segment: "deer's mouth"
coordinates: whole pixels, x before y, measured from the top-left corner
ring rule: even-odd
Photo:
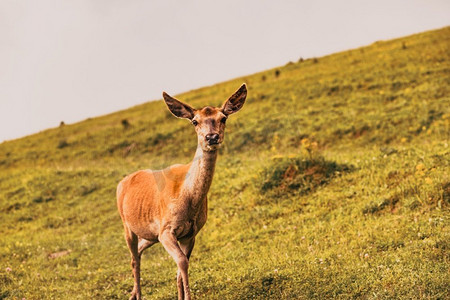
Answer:
[[[206,150],[209,151],[214,151],[220,148],[221,144],[221,142],[215,142],[213,143],[208,143],[206,146]]]

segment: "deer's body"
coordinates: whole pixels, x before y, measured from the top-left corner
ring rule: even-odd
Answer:
[[[169,228],[173,231],[177,239],[194,237],[206,222],[207,210],[207,199],[206,194],[210,186],[216,157],[216,153],[209,154],[207,159],[200,153],[193,162],[185,165],[174,165],[163,170],[144,170],[138,171],[124,178],[119,184],[117,191],[118,207],[122,218],[130,230],[142,239],[157,243],[160,232]],[[208,164],[206,171],[200,167],[200,163]]]
[[[163,170],[144,170],[138,171],[124,178],[119,184],[117,190],[117,203],[120,215],[122,219],[125,231],[125,238],[131,253],[134,283],[131,299],[141,299],[140,284],[140,260],[143,251],[155,243],[160,242],[176,262],[178,269],[177,282],[179,299],[190,299],[190,293],[188,281],[188,268],[189,260],[195,241],[195,237],[206,222],[207,216],[207,195],[213,178],[218,148],[222,142],[226,119],[228,115],[239,110],[244,103],[246,95],[246,88],[244,84],[221,108],[206,107],[197,111],[164,93],[164,99],[170,110],[175,116],[189,119],[195,125],[198,138],[198,145],[193,161],[185,165],[174,165]]]

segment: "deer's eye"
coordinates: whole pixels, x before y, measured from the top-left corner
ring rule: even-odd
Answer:
[[[219,121],[224,124],[225,124],[227,119],[228,118],[224,117]]]
[[[199,125],[197,124],[199,123],[195,120],[192,120],[192,124],[195,126]]]

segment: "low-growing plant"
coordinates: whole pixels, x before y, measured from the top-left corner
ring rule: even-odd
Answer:
[[[272,162],[260,174],[261,179],[259,188],[262,193],[266,193],[270,192],[276,195],[291,193],[301,195],[312,192],[319,186],[326,184],[335,176],[352,169],[346,165],[340,165],[335,162],[326,160],[322,157],[316,157],[298,156],[290,157],[283,156],[272,158]]]

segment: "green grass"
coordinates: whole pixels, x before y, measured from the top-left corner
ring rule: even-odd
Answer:
[[[190,274],[192,292],[196,299],[298,299],[350,298],[377,299],[405,298],[446,299],[450,292],[450,214],[450,27],[398,39],[378,42],[366,47],[303,61],[176,96],[194,106],[219,105],[244,82],[248,83],[249,95],[245,107],[228,121],[225,144],[221,151],[209,197],[209,220],[198,237],[191,261]],[[115,186],[124,175],[143,168],[161,168],[171,164],[189,162],[195,152],[196,138],[190,123],[172,117],[161,100],[112,114],[44,131],[34,135],[0,144],[0,299],[125,299],[133,287],[128,252],[115,202]],[[172,299],[176,297],[176,265],[158,243],[144,253],[142,271],[143,294],[146,299]]]

